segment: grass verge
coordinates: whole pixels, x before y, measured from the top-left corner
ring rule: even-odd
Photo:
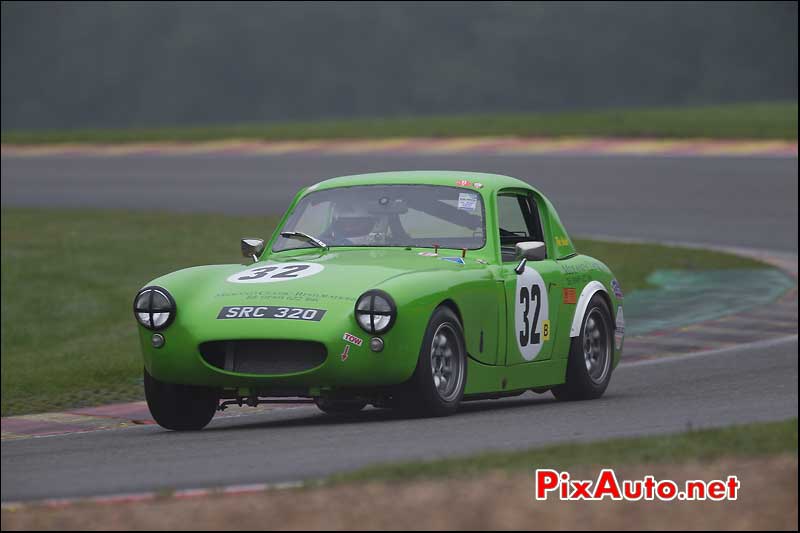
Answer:
[[[200,127],[11,131],[2,133],[2,143],[15,144],[158,142],[166,141],[194,142],[228,139],[291,140],[320,139],[415,137],[527,136],[561,137],[566,136],[697,138],[742,139],[797,139],[798,123],[798,102],[779,102],[774,103],[752,103],[694,107],[626,109],[528,114],[505,114],[326,120],[302,122],[255,123]]]
[[[278,218],[114,211],[3,209],[2,214],[2,416],[141,399],[141,368],[136,331],[131,314],[131,299],[137,289],[151,279],[168,272],[193,265],[240,262],[238,243],[242,236],[269,236]],[[719,253],[651,245],[577,241],[578,250],[606,261],[628,292],[647,286],[645,278],[658,268],[696,269],[763,268],[763,263]]]
[[[691,461],[707,461],[724,457],[757,457],[798,451],[798,420],[795,418],[787,421],[741,425],[716,429],[696,430],[675,434],[637,438],[624,438],[588,443],[567,443],[524,451],[508,452],[491,452],[458,458],[433,461],[422,461],[380,465],[334,476],[328,480],[332,484],[368,481],[397,481],[410,479],[471,476],[491,470],[532,471],[536,468],[570,469],[583,465],[613,465],[665,463],[676,464]]]
[[[70,505],[46,506],[31,504],[3,506],[2,530],[141,530],[224,529],[261,530],[267,524],[288,530],[517,530],[666,530],[795,530],[797,523],[797,420],[787,422],[759,424],[646,439],[621,439],[569,447],[560,446],[518,454],[519,462],[495,462],[485,471],[486,461],[457,465],[456,472],[435,470],[430,476],[345,476],[339,482],[282,490],[255,491],[248,493],[181,496],[166,493],[135,502],[113,504],[86,501]],[[538,466],[568,471],[574,480],[595,480],[601,468],[613,467],[619,480],[639,480],[651,475],[656,480],[673,480],[682,489],[686,480],[723,480],[735,474],[741,484],[737,499],[722,502],[681,500],[665,501],[561,501],[552,493],[546,502],[533,499],[533,469]],[[643,454],[640,447],[653,445],[653,449]]]
[[[655,244],[623,243],[577,239],[573,241],[579,252],[599,259],[606,263],[620,282],[626,293],[641,289],[653,287],[646,280],[649,274],[657,270],[680,270],[695,271],[725,269],[755,269],[769,267],[763,263],[752,259],[714,251]]]
[[[238,255],[239,239],[247,235],[268,235],[278,220],[268,217],[232,217],[113,211],[2,210],[2,415],[142,399],[141,362],[131,308],[132,295],[150,279],[177,269],[204,263],[231,263],[244,260]]]

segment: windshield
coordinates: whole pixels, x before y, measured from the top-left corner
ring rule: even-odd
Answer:
[[[479,249],[485,245],[484,208],[480,194],[465,188],[421,185],[369,185],[337,188],[310,193],[301,199],[283,227],[281,232],[301,232],[314,237],[331,247],[356,246],[389,247],[431,247]],[[278,237],[273,248],[274,251],[313,247],[310,243],[301,240]]]

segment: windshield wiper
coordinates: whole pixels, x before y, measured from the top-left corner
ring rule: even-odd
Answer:
[[[328,249],[329,247],[326,243],[308,234],[303,232],[291,231],[280,232],[281,236],[288,239],[293,239],[302,241],[313,245],[313,246],[325,249]]]

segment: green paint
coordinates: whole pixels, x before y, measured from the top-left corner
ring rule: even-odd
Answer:
[[[466,394],[483,394],[563,383],[571,340],[569,333],[576,306],[562,304],[561,289],[568,286],[580,293],[588,281],[599,280],[606,289],[612,314],[622,305],[609,289],[612,273],[601,261],[577,254],[552,204],[541,193],[519,180],[505,176],[468,172],[422,171],[367,174],[329,179],[298,192],[279,228],[304,196],[329,189],[375,185],[425,185],[457,187],[482,197],[485,209],[485,246],[468,252],[464,265],[420,255],[431,248],[397,247],[332,247],[329,251],[311,248],[273,251],[280,229],[274,232],[257,264],[244,266],[236,264],[195,267],[168,274],[146,284],[167,288],[177,303],[177,317],[165,331],[166,345],[158,350],[150,345],[151,332],[138,325],[145,367],[156,378],[166,382],[229,388],[252,387],[260,390],[372,387],[400,384],[410,378],[416,366],[424,333],[433,311],[440,305],[452,305],[461,317],[467,350],[472,355],[467,375]],[[521,304],[517,275],[512,271],[517,260],[502,261],[496,207],[499,192],[529,195],[538,206],[549,258],[527,264],[545,280],[538,300],[531,293],[529,303],[548,298],[549,314],[529,319],[540,331],[545,318],[554,332],[547,341],[537,337],[538,355],[523,354],[515,321]],[[278,339],[315,341],[325,345],[329,357],[316,369],[281,375],[246,374],[218,369],[205,362],[197,350],[201,342],[228,339]],[[382,337],[386,345],[380,355],[370,351],[367,341],[361,346],[350,346],[346,362],[337,357],[344,349],[344,332],[370,337],[357,324],[353,310],[356,299],[369,289],[380,289],[394,297],[398,311],[395,326]],[[321,321],[217,319],[221,308],[238,306],[301,307],[327,310]],[[297,262],[324,268],[315,275],[277,283],[230,283],[229,277],[248,268]],[[461,250],[441,248],[439,257],[459,257]],[[581,278],[570,278],[565,271],[581,273]],[[621,350],[614,351],[614,365],[619,361]],[[482,334],[485,349],[479,349]]]
[[[268,216],[238,216],[114,210],[2,209],[2,416],[142,399],[141,368],[138,333],[131,325],[130,297],[148,278],[192,265],[239,261],[238,239],[243,236],[270,236],[279,218]],[[601,259],[618,276],[629,303],[639,289],[653,288],[646,280],[653,271],[666,268],[687,270],[764,268],[763,263],[713,251],[660,246],[577,240],[578,251]],[[497,353],[505,353],[505,339],[485,337],[485,353],[475,353],[475,338],[468,339],[472,356],[484,363],[495,364]],[[560,325],[572,318],[566,305],[553,325],[553,337],[564,334]],[[626,318],[636,320],[635,314],[626,308]],[[47,324],[47,336],[40,335],[42,324]],[[264,294],[284,291],[269,287]],[[479,305],[468,300],[467,306]],[[489,377],[497,382],[503,377]],[[498,315],[493,321],[505,320]]]

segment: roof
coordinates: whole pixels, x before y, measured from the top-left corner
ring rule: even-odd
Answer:
[[[518,179],[504,175],[465,171],[452,171],[433,170],[429,171],[400,171],[360,174],[331,178],[318,183],[310,189],[315,190],[348,186],[385,184],[406,184],[452,186],[464,185],[461,181],[468,181],[472,183],[479,183],[483,185],[483,193],[502,188],[519,187],[530,189],[530,185]]]
[[[499,189],[516,188],[531,190],[541,197],[541,214],[545,227],[545,235],[550,235],[548,249],[553,250],[552,257],[558,259],[564,258],[575,254],[575,248],[555,209],[548,199],[538,190],[521,180],[504,175],[465,171],[452,171],[431,170],[427,171],[399,171],[363,174],[338,177],[322,181],[302,191],[298,198],[312,191],[362,185],[396,185],[403,184],[466,187],[478,192],[485,199],[491,198],[492,194]],[[483,186],[476,188],[476,183]]]

